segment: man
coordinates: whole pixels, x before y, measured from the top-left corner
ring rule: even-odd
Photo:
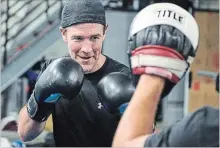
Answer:
[[[117,128],[113,143],[113,147],[179,147],[192,147],[219,146],[219,110],[209,107],[204,107],[199,109],[186,117],[166,130],[163,130],[157,133],[152,133],[152,125],[156,112],[157,105],[162,95],[167,95],[173,87],[167,87],[169,82],[170,86],[174,85],[184,76],[190,65],[189,58],[195,56],[198,44],[199,33],[197,24],[195,20],[187,11],[176,5],[168,3],[159,3],[147,6],[137,14],[132,23],[130,30],[130,34],[129,38],[131,54],[130,61],[133,74],[141,76],[140,78],[134,94]]]
[[[19,114],[18,129],[18,133],[22,141],[30,141],[37,137],[44,129],[47,118],[51,113],[53,118],[53,132],[56,146],[62,147],[91,146],[111,146],[114,134],[124,106],[123,104],[129,101],[135,89],[129,76],[130,70],[124,65],[106,56],[101,53],[103,41],[104,41],[107,27],[104,8],[99,0],[69,0],[64,6],[62,12],[61,25],[60,29],[63,40],[67,44],[70,56],[57,58],[47,61],[43,68],[41,73],[38,78],[32,95],[25,106],[21,110]]]

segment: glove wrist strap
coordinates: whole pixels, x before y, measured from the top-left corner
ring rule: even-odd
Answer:
[[[49,116],[51,113],[54,107],[54,104],[44,103],[40,103],[36,101],[34,94],[34,92],[33,92],[30,98],[27,103],[27,111],[30,118],[38,122],[42,122],[46,121]]]

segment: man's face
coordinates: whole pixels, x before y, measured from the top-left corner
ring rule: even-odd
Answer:
[[[69,53],[71,56],[71,58],[75,59],[82,67],[85,72],[92,72],[96,70],[97,64],[98,66],[100,61],[99,59],[101,54],[102,46],[105,36],[105,28],[103,25],[94,23],[84,23],[82,24],[72,25],[72,26],[62,29],[61,30],[62,35],[64,42],[66,42],[68,46]]]

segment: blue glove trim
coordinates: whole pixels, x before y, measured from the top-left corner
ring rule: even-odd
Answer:
[[[48,98],[44,100],[44,102],[49,103],[55,103],[62,95],[59,93],[54,93],[56,94],[51,94]]]
[[[119,106],[119,108],[118,108],[121,114],[123,114],[126,109],[128,105],[128,101],[127,103],[125,103]]]

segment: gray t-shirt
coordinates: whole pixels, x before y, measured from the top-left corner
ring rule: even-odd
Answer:
[[[158,133],[155,133],[146,140],[144,146],[147,147],[219,147],[219,109],[216,109],[212,107],[206,106],[205,106],[190,114],[172,126]]]

